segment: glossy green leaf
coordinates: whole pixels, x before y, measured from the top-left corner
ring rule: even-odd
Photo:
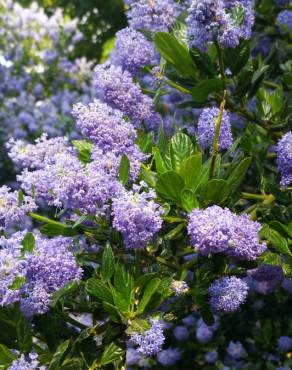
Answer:
[[[108,302],[112,304],[113,303],[112,294],[110,290],[102,281],[97,279],[98,278],[90,278],[86,283],[86,291],[92,296],[103,301],[104,301]]]
[[[228,184],[230,189],[230,192],[235,192],[239,187],[242,182],[251,163],[252,158],[248,156],[248,158],[243,159],[236,167],[232,172],[228,178],[227,181]]]
[[[227,182],[224,180],[218,179],[214,179],[207,182],[202,189],[201,194],[201,196],[206,204],[220,204],[224,203],[228,196],[230,192],[229,186]]]
[[[194,189],[197,186],[199,178],[201,174],[202,166],[202,154],[195,154],[183,160],[180,166],[179,173],[185,182],[186,187],[190,189]]]
[[[70,340],[66,340],[66,341],[60,344],[54,354],[49,366],[48,370],[59,370],[61,366],[63,360],[65,356],[65,354],[68,349],[70,344]]]
[[[156,147],[154,148],[153,149],[153,153],[155,162],[155,166],[158,173],[161,174],[162,174],[168,171],[169,169],[163,159],[159,149]]]
[[[115,270],[115,264],[114,255],[111,247],[107,244],[103,251],[102,262],[101,273],[102,277],[105,281],[109,281],[113,275],[113,274]]]
[[[124,350],[119,347],[114,343],[111,343],[110,345],[106,347],[103,353],[100,361],[100,365],[104,366],[105,365],[112,363],[117,360],[121,359],[124,353]]]
[[[162,32],[156,32],[154,38],[155,46],[162,57],[174,67],[181,75],[186,76],[195,76],[197,72],[197,68],[190,55],[187,45],[178,40],[176,37],[168,33]]]
[[[19,312],[19,313],[16,325],[17,339],[19,348],[21,352],[30,352],[30,351],[32,347],[32,339],[31,326],[27,321],[25,317],[23,316],[21,312]]]
[[[198,199],[193,191],[189,189],[184,189],[181,194],[181,203],[185,211],[189,213],[190,212],[195,208],[197,208],[199,205]]]
[[[274,249],[276,249],[278,252],[292,256],[286,239],[281,236],[276,230],[271,229],[270,232],[269,239]]]
[[[6,345],[0,344],[0,366],[9,366],[12,362],[14,360],[17,358],[17,355],[13,354],[10,349],[5,346]]]
[[[155,293],[159,286],[161,281],[159,278],[152,278],[154,279],[150,280],[146,286],[146,287],[141,300],[138,305],[137,312],[137,314],[142,314],[145,310],[153,295]]]
[[[222,90],[222,81],[219,79],[208,79],[210,80],[206,80],[200,81],[193,89],[192,87],[191,94],[192,96],[195,101],[202,102],[206,101],[209,95],[210,94],[216,92],[221,92]]]
[[[28,232],[25,236],[23,240],[22,241],[22,245],[21,254],[24,255],[25,255],[26,252],[32,252],[34,250],[35,244],[35,238],[33,234],[34,233]]]
[[[77,148],[78,152],[78,157],[81,162],[85,163],[89,163],[90,161],[91,156],[91,152],[94,146],[93,144],[85,140],[75,140],[73,141],[72,142],[73,146]]]
[[[183,180],[176,172],[172,171],[169,171],[165,173],[160,175],[159,176],[156,185],[156,189],[157,193],[160,197],[164,199],[169,200],[180,203],[180,196],[181,192],[185,185],[184,181]]]
[[[183,133],[176,133],[172,138],[170,142],[169,153],[170,158],[172,166],[172,169],[178,171],[183,161],[184,160],[189,157],[193,154],[194,148],[193,144],[189,136]]]
[[[119,169],[119,181],[124,185],[126,185],[129,179],[130,175],[130,162],[128,158],[124,153],[121,158]]]

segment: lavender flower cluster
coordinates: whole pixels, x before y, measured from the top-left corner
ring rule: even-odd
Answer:
[[[47,312],[49,308],[51,295],[71,281],[79,281],[83,272],[78,266],[74,256],[70,249],[72,245],[72,240],[67,238],[58,237],[53,239],[46,239],[39,235],[35,235],[35,245],[33,251],[23,253],[22,241],[26,232],[17,232],[7,239],[4,237],[0,237],[0,262],[1,276],[6,277],[1,279],[0,284],[1,299],[0,306],[9,306],[16,302],[20,302],[20,306],[24,314],[29,317],[35,314],[41,314]]]
[[[118,197],[113,198],[112,210],[113,216],[113,227],[123,234],[125,246],[130,249],[139,249],[143,248],[151,241],[153,237],[160,229],[162,225],[162,220],[161,216],[163,212],[160,206],[153,201],[156,195],[154,191],[140,191],[140,186],[134,185],[132,191],[127,191],[125,190],[121,191]]]
[[[77,20],[67,20],[60,9],[50,16],[47,16],[43,9],[34,4],[26,8],[14,1],[4,0],[0,6],[0,25],[1,29],[0,40],[1,46],[0,69],[0,117],[3,127],[2,140],[4,141],[11,137],[22,139],[39,136],[42,132],[46,132],[50,137],[65,134],[71,134],[72,128],[72,121],[70,114],[72,104],[77,100],[87,102],[91,96],[90,73],[92,66],[86,59],[77,59],[73,61],[69,59],[69,54],[73,52],[76,44],[82,39],[82,34],[78,31]],[[52,78],[52,70],[54,70],[54,78]]]
[[[286,186],[290,185],[292,182],[292,132],[290,131],[284,135],[278,143],[277,148],[278,162],[278,166],[281,173],[281,185]]]
[[[213,43],[217,43],[221,47],[234,48],[239,45],[240,39],[247,39],[251,38],[252,28],[254,22],[253,1],[249,0],[234,1],[232,0],[193,0],[189,10],[189,15],[187,19],[189,45],[192,47],[196,47],[203,52],[207,51],[208,46]],[[237,17],[237,13],[242,13],[242,17]]]
[[[48,368],[44,366],[39,366],[38,355],[35,353],[30,353],[26,356],[22,354],[19,359],[13,361],[11,365],[9,366],[8,370],[45,370]]]
[[[254,260],[265,251],[266,247],[265,243],[260,243],[258,233],[261,228],[260,224],[249,219],[248,215],[244,214],[239,216],[233,213],[229,209],[216,206],[212,206],[202,210],[195,209],[189,216],[188,233],[190,237],[192,246],[196,248],[201,254],[206,255],[213,253],[223,253],[233,258],[241,260]]]
[[[147,330],[143,333],[137,333],[131,336],[131,340],[134,344],[138,346],[138,352],[147,356],[152,356],[156,354],[161,351],[163,345],[165,340],[163,333],[163,324],[159,320],[153,319],[151,323],[151,328]]]

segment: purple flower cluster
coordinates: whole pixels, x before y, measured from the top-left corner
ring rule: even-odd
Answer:
[[[178,14],[179,9],[177,5],[174,0],[126,0],[126,4],[130,6],[130,9],[127,14],[128,19],[130,27],[137,30],[145,30],[151,32],[163,31],[167,31],[170,26],[175,22]]]
[[[216,361],[218,357],[218,353],[217,350],[214,349],[209,351],[205,354],[205,359],[206,363],[210,364],[214,364]]]
[[[290,10],[282,10],[278,15],[277,19],[277,23],[282,31],[287,31],[291,32],[292,28],[292,11]]]
[[[226,277],[216,280],[209,288],[209,292],[210,304],[212,308],[216,311],[224,313],[229,313],[237,310],[242,303],[246,300],[248,293],[248,287],[247,283],[236,277],[232,276],[230,277]]]
[[[56,154],[73,152],[73,148],[68,146],[68,139],[64,137],[48,138],[47,134],[43,134],[40,138],[36,139],[35,144],[31,144],[19,139],[17,140],[12,139],[8,142],[7,147],[9,150],[9,156],[16,166],[19,168],[39,169],[43,167],[45,163],[51,162]]]
[[[259,242],[258,232],[262,228],[259,223],[250,220],[248,214],[238,215],[232,213],[229,209],[216,206],[211,206],[204,210],[194,209],[189,216],[188,232],[193,247],[197,248],[199,252],[205,255],[212,253],[223,253],[233,258],[243,260],[254,260],[265,251],[267,245]]]
[[[113,227],[121,233],[124,239],[125,246],[129,249],[142,249],[151,241],[153,237],[160,229],[162,225],[162,220],[161,216],[163,212],[160,206],[152,200],[156,197],[155,191],[144,192],[140,192],[140,186],[134,185],[133,190],[127,192],[124,188],[120,193],[119,196],[114,198],[112,205]]]
[[[200,146],[204,149],[209,148],[212,150],[215,133],[216,125],[218,118],[220,112],[218,108],[205,108],[202,112],[199,118],[198,123],[198,138]],[[233,142],[232,134],[231,129],[230,117],[228,112],[224,111],[223,113],[221,125],[220,129],[219,142],[219,146],[220,150],[228,149],[232,146]]]
[[[21,200],[17,191],[13,191],[5,185],[0,188],[0,231],[4,230],[12,225],[20,222],[24,219],[26,214],[33,211],[37,208],[35,203],[33,199],[29,196],[23,196]]]
[[[157,355],[157,360],[161,365],[166,366],[172,366],[177,363],[180,359],[182,355],[182,353],[179,349],[175,348],[169,348],[159,352]]]
[[[137,333],[131,336],[131,342],[138,346],[138,352],[139,352],[147,356],[151,356],[155,355],[162,350],[162,347],[165,341],[165,338],[163,332],[163,324],[158,320],[151,320],[151,328],[142,333]]]
[[[121,66],[123,70],[127,70],[134,75],[142,68],[148,65],[155,64],[158,60],[153,43],[147,40],[145,36],[140,32],[128,27],[120,31],[116,35],[116,42],[115,47],[111,55],[111,59],[112,64],[116,65]]]
[[[39,366],[38,355],[35,353],[30,353],[26,356],[22,354],[19,359],[14,360],[10,366],[9,366],[8,370],[46,370],[46,366]]]
[[[241,342],[237,341],[237,342],[230,341],[226,349],[226,350],[228,354],[232,359],[237,360],[244,358],[247,356],[247,353]]]
[[[55,136],[72,133],[72,120],[69,116],[72,104],[77,100],[87,101],[91,95],[90,76],[92,65],[84,59],[69,60],[69,56],[74,50],[78,41],[82,40],[82,35],[78,30],[78,20],[74,19],[70,20],[58,9],[49,17],[40,6],[32,4],[28,7],[23,7],[16,2],[4,1],[1,5],[0,19],[1,29],[0,39],[1,47],[0,80],[0,118],[3,128],[1,135],[3,141],[10,137],[26,139],[32,135],[37,136],[42,132],[47,132],[49,136]],[[54,78],[52,78],[52,70],[54,70]]]
[[[281,173],[281,185],[286,186],[290,185],[292,182],[292,132],[290,131],[284,135],[278,143],[277,147],[278,161],[278,166]]]
[[[81,103],[75,104],[73,108],[73,114],[76,119],[77,125],[80,129],[83,135],[89,139],[100,149],[105,153],[110,151],[118,155],[123,154],[127,154],[134,146],[137,135],[134,129],[133,125],[123,119],[123,114],[121,111],[112,108],[106,104],[101,102],[98,100],[94,100],[94,102],[86,106]]]
[[[272,293],[277,286],[280,285],[284,277],[282,269],[280,266],[262,265],[257,268],[247,271],[247,281],[251,289],[252,289],[261,294],[266,295]]]
[[[292,338],[288,336],[283,336],[278,339],[278,346],[280,351],[283,352],[288,352],[292,350]]]
[[[212,339],[215,332],[218,329],[219,325],[219,321],[217,316],[215,316],[215,322],[214,324],[210,326],[206,324],[205,323],[201,318],[198,322],[196,333],[196,338],[200,344],[201,343],[204,344],[208,342]]]
[[[130,73],[119,66],[111,65],[108,63],[96,66],[94,77],[94,85],[101,99],[115,109],[118,109],[130,118],[138,127],[143,120],[149,128],[153,128],[158,126],[160,122],[160,117],[154,110],[152,99],[146,95],[142,93],[140,86],[135,83]]]
[[[249,39],[251,36],[254,20],[253,3],[251,0],[242,0],[238,1],[232,0],[193,0],[189,11],[189,15],[187,19],[188,31],[187,31],[190,47],[196,47],[204,53],[207,49],[209,44],[216,42],[222,47],[227,47],[234,48],[239,45],[240,39]],[[236,18],[236,14],[243,12],[243,17]]]
[[[0,269],[6,279],[1,279],[0,289],[1,295],[1,306],[8,306],[17,301],[19,301],[22,310],[26,316],[30,316],[47,312],[49,308],[51,294],[63,287],[68,283],[74,280],[78,281],[81,277],[82,271],[78,266],[74,256],[70,249],[73,241],[69,238],[58,237],[53,239],[46,239],[38,235],[35,236],[36,242],[33,251],[23,254],[21,243],[25,233],[23,232],[17,232],[9,239],[1,238],[0,243],[2,249],[0,251]]]

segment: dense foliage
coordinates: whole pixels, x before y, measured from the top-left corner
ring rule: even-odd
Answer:
[[[80,138],[40,136],[32,143],[17,137],[9,143],[9,155],[18,170],[17,180],[20,191],[0,187],[0,367],[12,370],[39,369],[169,369],[286,370],[292,368],[292,318],[290,314],[292,286],[292,212],[291,203],[292,165],[291,98],[291,5],[289,1],[253,0],[194,0],[182,2],[171,0],[126,0],[128,27],[118,32],[109,60],[95,68],[93,75],[94,96],[91,101],[76,101],[71,110]]]

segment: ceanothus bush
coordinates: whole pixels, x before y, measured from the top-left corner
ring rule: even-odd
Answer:
[[[66,23],[59,12],[49,18],[34,5],[24,10],[16,4],[6,2],[7,18],[1,13],[1,45],[13,45],[12,53],[5,52],[0,60],[0,77],[6,79],[1,91],[5,121],[9,110],[13,116],[9,140],[5,146],[17,172],[12,191],[5,183],[0,189],[0,361],[4,369],[80,369],[129,370],[148,369],[261,370],[291,369],[292,218],[291,203],[291,35],[289,29],[290,1],[254,0],[140,0],[127,0],[125,6],[129,25],[119,32],[108,60],[97,66],[92,73],[93,97],[79,62],[69,61],[70,51],[79,37],[75,21]],[[43,99],[60,114],[59,105],[65,103],[64,119],[56,131],[54,124],[39,120],[36,129],[34,119],[41,116],[31,106]],[[40,65],[53,77],[41,85],[31,80],[33,68]],[[67,120],[74,120],[75,127],[64,136]],[[14,75],[12,66],[20,61],[22,73]],[[39,49],[44,37],[49,47]]]

